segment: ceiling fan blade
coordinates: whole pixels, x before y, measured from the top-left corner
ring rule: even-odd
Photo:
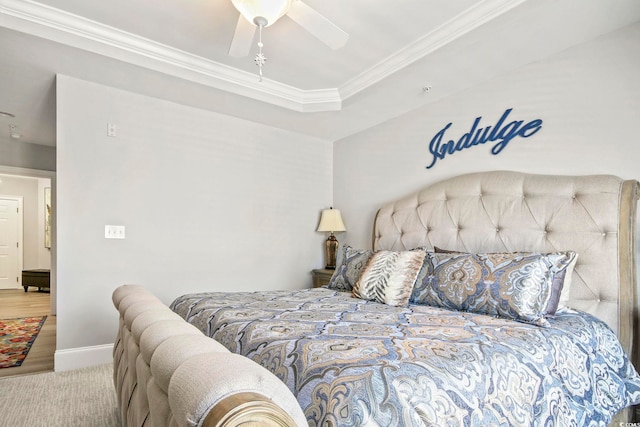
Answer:
[[[290,8],[287,13],[288,16],[321,41],[333,49],[337,49],[345,45],[349,37],[347,33],[338,27],[325,17],[301,1],[294,0]]]
[[[235,57],[243,57],[248,55],[253,41],[256,28],[256,26],[250,23],[240,14],[238,20],[233,38],[229,50],[228,55]]]

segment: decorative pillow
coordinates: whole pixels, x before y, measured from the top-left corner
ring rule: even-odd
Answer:
[[[375,253],[370,257],[358,280],[353,288],[353,295],[358,298],[375,301],[394,306],[407,306],[415,281],[425,259],[425,251],[417,250],[397,252],[384,250]]]
[[[578,255],[572,251],[548,254],[532,253],[497,253],[477,254],[455,253],[427,253],[424,264],[414,288],[411,298],[412,302],[452,309],[498,316],[542,326],[547,324],[546,316],[554,314],[560,298],[562,282],[554,279],[556,275],[567,274],[566,270]]]
[[[560,295],[558,303],[558,307],[567,307],[568,305],[573,272],[579,255],[576,252],[575,255],[567,267],[554,275],[554,284],[553,282],[554,289],[558,288],[561,289]],[[434,246],[434,251],[437,253],[466,253],[468,252],[449,250]],[[535,254],[532,252],[515,252],[513,253],[526,254]]]
[[[336,269],[327,286],[330,289],[347,292],[351,292],[355,283],[360,275],[361,271],[364,267],[372,254],[372,250],[357,250],[348,245],[343,245],[343,254],[340,265]]]
[[[559,304],[559,307],[567,307],[569,303],[570,291],[572,281],[573,273],[577,262],[578,256],[577,252],[572,260],[566,268],[559,274],[555,275],[554,281],[558,280],[562,282],[562,286],[558,304]]]

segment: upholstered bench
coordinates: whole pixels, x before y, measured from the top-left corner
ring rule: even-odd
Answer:
[[[40,290],[50,288],[50,269],[31,269],[27,270],[22,270],[22,285],[26,293],[29,287],[36,287]]]
[[[229,352],[226,348],[188,323],[143,287],[135,285],[122,285],[113,292],[112,300],[120,315],[118,332],[114,348],[114,382],[123,426],[189,426],[228,427],[246,425],[263,425],[289,427],[309,425],[296,399],[284,383],[266,369],[246,357]]]

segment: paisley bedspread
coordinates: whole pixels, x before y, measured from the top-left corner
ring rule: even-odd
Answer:
[[[602,322],[587,314],[566,309],[558,312],[546,328],[478,314],[452,311],[421,305],[395,307],[354,298],[351,294],[320,288],[294,291],[272,291],[248,293],[205,293],[180,296],[170,305],[174,311],[234,352],[245,355],[268,369],[285,382],[297,398],[311,426],[606,426],[621,408],[640,403],[640,379],[610,329]]]

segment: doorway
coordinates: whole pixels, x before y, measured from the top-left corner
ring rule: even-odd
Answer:
[[[55,208],[55,200],[49,201],[48,196],[55,193],[55,172],[20,169],[0,166],[0,319],[8,319],[25,317],[48,316],[21,366],[0,369],[0,377],[21,375],[54,370],[54,355],[56,347],[55,254],[55,236],[52,218]],[[22,270],[47,269],[51,271],[50,292],[33,287],[23,288]]]

